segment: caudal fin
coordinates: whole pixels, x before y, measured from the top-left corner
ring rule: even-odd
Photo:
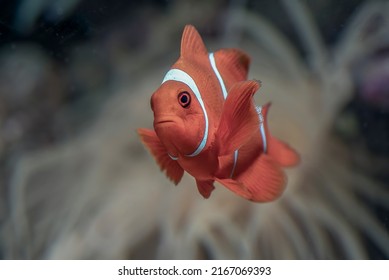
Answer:
[[[297,152],[287,144],[276,138],[272,136],[271,136],[269,140],[268,150],[268,154],[280,165],[284,167],[289,167],[294,166],[298,164],[300,160],[300,158]]]
[[[262,112],[264,117],[264,124],[266,133],[267,143],[267,154],[273,158],[275,162],[284,167],[290,167],[298,164],[300,160],[300,156],[298,154],[294,149],[284,142],[278,139],[271,135],[268,127],[267,120],[267,114],[271,104],[269,103],[263,106]]]

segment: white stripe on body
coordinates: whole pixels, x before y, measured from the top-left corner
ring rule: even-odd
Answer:
[[[217,68],[213,52],[209,54],[209,59],[213,70],[218,80],[221,87],[224,99],[226,99],[228,94],[223,80]],[[236,167],[238,158],[239,150],[235,150],[234,153],[234,161],[230,176],[230,178],[232,178]]]
[[[261,106],[257,106],[256,109],[257,112],[259,117],[260,125],[260,132],[262,137],[263,143],[263,150],[265,154],[267,151],[267,143],[265,131],[264,126],[264,118],[262,114],[262,108]]]
[[[167,72],[164,78],[162,84],[168,81],[176,81],[181,82],[187,85],[192,91],[195,95],[200,105],[204,115],[205,123],[204,136],[196,150],[192,154],[184,155],[188,157],[193,157],[198,155],[204,148],[206,144],[208,136],[208,130],[209,126],[207,113],[205,107],[202,97],[198,88],[195,82],[190,75],[183,71],[179,69],[172,69]],[[177,160],[178,158],[173,156],[169,154],[170,158]]]
[[[218,80],[222,90],[224,99],[228,98],[227,97],[227,91],[224,83],[219,71],[218,70],[216,64],[215,58],[213,53],[209,53],[209,59],[213,70]],[[259,118],[260,124],[260,131],[263,143],[263,150],[266,154],[267,150],[267,144],[265,131],[264,126],[264,118],[262,114],[262,107],[257,105],[256,109]],[[230,176],[232,179],[237,163],[239,150],[235,150],[234,155],[234,161],[232,169]]]
[[[227,97],[227,91],[225,85],[221,76],[216,66],[215,58],[213,53],[210,53],[209,55],[209,59],[213,70],[218,80],[222,90],[224,99],[228,98]]]

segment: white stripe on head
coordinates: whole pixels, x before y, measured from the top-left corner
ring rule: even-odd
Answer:
[[[193,157],[197,155],[202,151],[206,144],[208,136],[208,129],[209,127],[208,118],[204,103],[199,90],[195,82],[190,75],[189,75],[185,72],[179,69],[172,69],[167,72],[162,82],[162,84],[170,80],[175,81],[181,82],[187,85],[192,91],[195,95],[200,105],[204,115],[205,120],[205,124],[204,135],[202,140],[197,148],[192,154],[187,155],[185,156],[192,157]]]

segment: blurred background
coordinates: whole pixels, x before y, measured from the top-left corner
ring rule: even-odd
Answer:
[[[271,1],[267,0],[200,0],[172,1],[84,0],[1,1],[0,18],[0,258],[7,259],[327,259],[389,259],[389,5],[388,1],[336,0]],[[207,201],[199,195],[193,178],[186,175],[177,187],[167,180],[140,142],[135,130],[140,127],[151,128],[153,119],[148,100],[178,56],[182,29],[188,23],[196,25],[210,52],[225,47],[239,47],[251,56],[252,62],[249,77],[262,80],[263,86],[256,96],[257,105],[272,101],[269,119],[271,132],[300,151],[302,162],[298,167],[288,170],[288,188],[280,199],[271,203],[257,204],[241,199],[219,185]]]

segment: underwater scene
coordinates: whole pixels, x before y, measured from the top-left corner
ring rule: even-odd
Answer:
[[[347,0],[211,0],[155,0],[139,1],[117,0],[22,0],[0,2],[0,259],[331,259],[389,259],[389,16],[389,1]]]

